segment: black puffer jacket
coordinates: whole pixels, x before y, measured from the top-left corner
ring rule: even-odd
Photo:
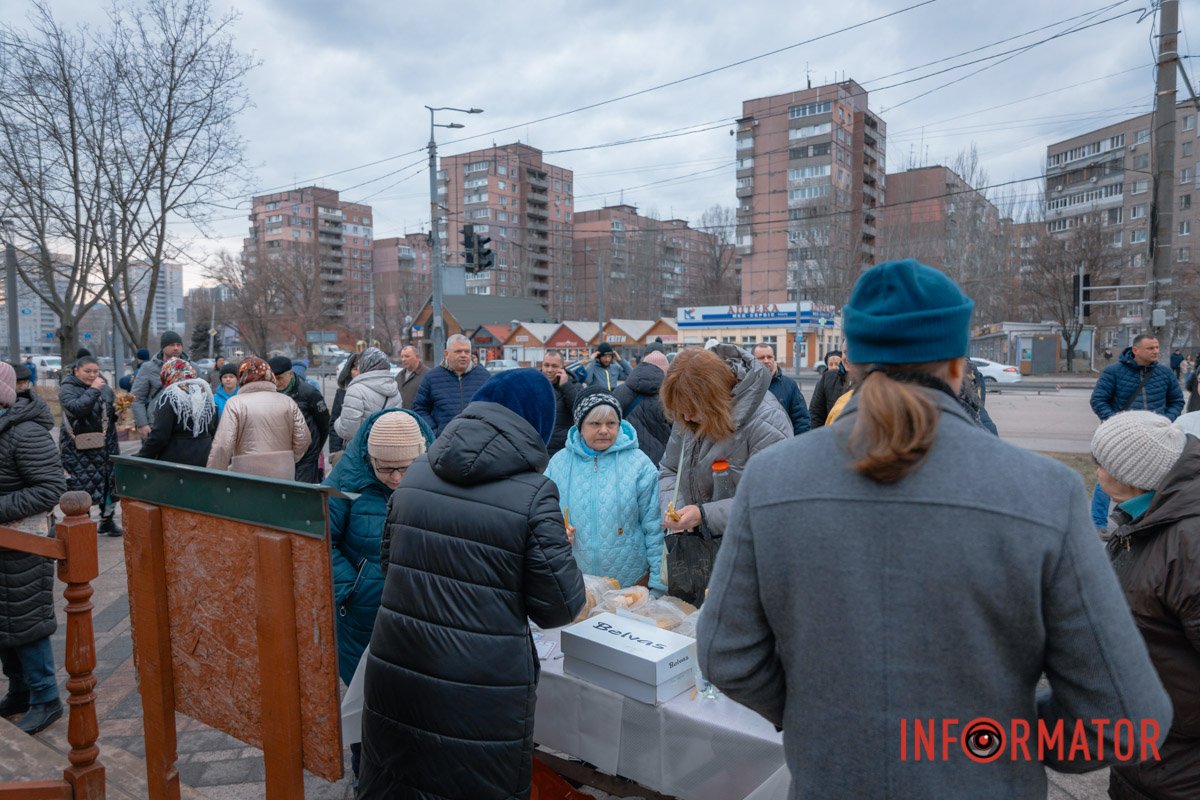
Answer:
[[[287,390],[283,393],[292,398],[298,405],[306,422],[310,435],[310,444],[304,455],[296,462],[295,473],[295,481],[307,483],[319,483],[322,479],[319,460],[330,431],[330,415],[329,410],[320,391],[298,376],[294,376]]]
[[[852,388],[850,378],[843,363],[839,363],[838,368],[826,370],[821,376],[815,388],[809,406],[811,429],[824,426],[829,413],[841,395]]]
[[[584,605],[583,581],[567,543],[556,485],[541,474],[548,461],[545,446],[532,426],[500,404],[473,401],[445,430],[427,454],[412,465],[391,500],[383,541],[385,586],[371,641],[365,679],[360,800],[403,797],[412,800],[504,800],[527,797],[530,791],[535,692],[540,669],[526,619],[548,628],[569,623]]]
[[[639,449],[648,456],[653,464],[658,467],[671,433],[671,424],[667,419],[659,394],[665,375],[660,368],[652,364],[641,364],[631,372],[627,380],[612,392],[622,406],[622,414],[634,428],[637,434]]]
[[[179,421],[170,403],[157,403],[153,415],[152,429],[136,456],[140,457],[201,467],[206,466],[218,420],[215,410],[200,436],[196,436]]]
[[[1200,440],[1189,436],[1182,456],[1159,485],[1149,509],[1134,522],[1118,508],[1113,517],[1122,523],[1107,544],[1112,564],[1161,681],[1172,699],[1174,716],[1169,733],[1160,748],[1161,761],[1149,761],[1139,765],[1113,767],[1109,795],[1117,800],[1140,800],[1146,796],[1161,800],[1193,800],[1200,797]]]
[[[48,407],[43,401],[18,396],[17,402],[0,417],[0,524],[9,525],[18,520],[48,512],[55,507],[66,487],[59,455],[50,433],[54,423]],[[54,565],[43,557],[0,549],[0,647],[12,647],[37,641],[52,634],[56,628],[53,605]],[[40,523],[33,526],[41,531]]]
[[[580,390],[580,385],[567,379],[564,383],[553,387],[556,405],[555,423],[553,432],[547,447],[548,455],[552,456],[565,447],[568,434],[573,424],[573,406]]]
[[[95,504],[103,504],[113,485],[112,464],[110,455],[119,453],[117,438],[117,419],[114,407],[114,395],[108,384],[99,390],[89,387],[73,375],[68,375],[61,385],[59,397],[64,419],[69,421],[73,432],[77,434],[102,431],[104,415],[109,417],[105,448],[90,450],[77,450],[64,425],[60,433],[60,448],[63,467],[68,474],[68,485],[71,490],[80,490],[90,493]]]

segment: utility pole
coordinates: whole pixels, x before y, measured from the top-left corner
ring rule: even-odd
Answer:
[[[118,302],[119,272],[117,268],[118,253],[117,220],[115,211],[110,209],[109,220],[112,266],[113,284],[110,288],[110,314],[113,326],[113,340],[112,338],[114,383],[120,382],[124,360],[124,342],[123,333],[118,323],[119,317],[116,306]]]
[[[368,300],[369,304],[368,315],[368,327],[366,333],[366,338],[369,346],[374,346],[375,312],[375,299],[374,272],[372,271],[368,277]],[[392,346],[389,341],[389,353]]]
[[[1157,66],[1155,105],[1153,113],[1153,139],[1155,148],[1154,203],[1152,210],[1153,231],[1151,241],[1152,277],[1150,284],[1150,328],[1157,333],[1167,329],[1171,299],[1174,211],[1176,96],[1176,80],[1178,65],[1178,0],[1161,0],[1159,7],[1159,52]],[[1163,342],[1163,353],[1170,353],[1172,342]]]
[[[8,335],[9,359],[15,363],[19,361],[21,355],[19,325],[19,317],[20,307],[17,288],[17,263],[14,239],[15,233],[15,226],[12,219],[5,218],[0,220],[0,224],[3,228],[5,241],[6,274],[5,280],[6,308]]]
[[[444,267],[440,239],[439,214],[440,206],[437,195],[437,148],[435,136],[435,127],[458,129],[466,127],[460,123],[436,124],[434,117],[436,111],[453,111],[470,114],[482,113],[482,109],[475,108],[465,109],[450,107],[434,107],[424,106],[430,111],[430,139],[428,144],[429,160],[429,176],[431,215],[431,253],[432,285],[431,318],[428,326],[434,364],[440,364],[444,356],[445,336],[443,313],[443,273]]]
[[[599,253],[597,257],[598,285],[598,345],[604,342],[605,309],[604,296],[604,263],[603,258]]]
[[[208,358],[213,360],[214,356],[215,324],[215,310],[218,287],[214,286],[210,291],[210,321],[208,351]]]

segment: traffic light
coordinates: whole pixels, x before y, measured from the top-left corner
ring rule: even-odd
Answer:
[[[494,264],[494,253],[486,246],[490,241],[490,237],[486,236],[477,236],[474,241],[475,247],[475,272],[482,272],[492,268]]]
[[[477,239],[474,233],[474,226],[471,224],[462,225],[462,244],[465,257],[466,269],[471,272],[475,271],[472,266],[475,260],[476,244]]]

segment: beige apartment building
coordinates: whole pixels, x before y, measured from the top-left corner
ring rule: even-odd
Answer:
[[[371,277],[373,232],[371,206],[342,202],[337,191],[315,186],[252,197],[249,236],[243,240],[243,257],[250,264],[266,258],[284,269],[290,291],[290,316],[284,326],[292,328],[290,335],[302,346],[307,326],[335,330],[352,340],[363,335],[368,319],[368,290]]]
[[[419,233],[375,240],[373,246],[373,289],[375,338],[390,341],[393,352],[412,340],[410,327],[415,316],[432,293],[431,249],[428,234]]]
[[[1112,276],[1125,285],[1145,284],[1150,276],[1151,213],[1154,194],[1152,119],[1148,113],[1047,146],[1045,189],[1046,216],[1045,231],[1053,235],[1067,236],[1086,219],[1097,218],[1112,248],[1119,251],[1119,272]],[[1194,105],[1180,103],[1177,109],[1172,257],[1176,288],[1194,285],[1200,253],[1192,239],[1199,234],[1200,178],[1197,174],[1198,145],[1197,114]],[[1088,321],[1099,326],[1097,348],[1119,351],[1148,326],[1144,290],[1126,290],[1119,299],[1129,299],[1128,303],[1094,308]],[[1196,321],[1186,319],[1193,311],[1189,302],[1182,304],[1179,330],[1185,330]],[[1090,299],[1118,299],[1114,292],[1092,293]]]
[[[467,276],[466,293],[532,298],[558,316],[573,306],[575,289],[570,260],[573,217],[573,171],[544,162],[541,151],[519,142],[441,158],[438,180],[438,199],[446,208],[439,234],[447,264],[464,265],[461,226],[472,224],[476,234],[490,237],[496,263],[492,270]]]
[[[680,305],[734,303],[738,300],[737,284],[731,267],[734,256],[731,246],[723,245],[715,235],[691,228],[685,220],[660,220],[641,215],[634,206],[622,204],[576,213],[573,230],[574,304],[570,316],[582,319],[598,315],[599,278],[603,272],[605,318],[655,319],[673,315]]]
[[[868,107],[867,91],[851,79],[834,84],[745,101],[736,134],[737,251],[741,259],[741,294],[744,305],[807,300],[843,305],[854,280],[864,267],[875,263],[879,208],[885,202],[886,126]]]

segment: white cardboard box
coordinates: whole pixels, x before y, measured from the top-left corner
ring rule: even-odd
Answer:
[[[694,639],[660,629],[652,624],[607,613],[603,613],[562,629],[560,643],[563,654],[578,661],[586,662],[651,686],[656,686],[672,680],[680,673],[691,674],[696,659]]]
[[[647,684],[606,668],[568,656],[563,659],[563,673],[578,677],[588,682],[616,692],[644,703],[655,705],[665,702],[694,686],[694,678],[691,669],[678,672],[665,682],[655,685]]]

